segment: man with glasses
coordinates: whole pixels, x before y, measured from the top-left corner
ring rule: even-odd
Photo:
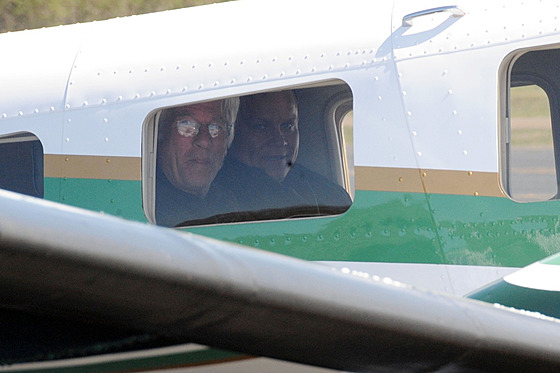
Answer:
[[[235,197],[218,183],[212,183],[221,167],[234,133],[233,125],[236,117],[239,104],[239,98],[226,99],[171,108],[163,111],[160,116],[158,128],[157,166],[156,179],[156,224],[173,227],[187,221],[196,224],[213,223],[216,216],[235,212],[237,208]]]

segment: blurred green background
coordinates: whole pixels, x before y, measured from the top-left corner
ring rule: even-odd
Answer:
[[[29,29],[105,19],[136,14],[141,14],[170,9],[174,9],[207,4],[228,1],[226,0],[0,0],[0,32]]]
[[[535,85],[529,85],[530,86],[512,88],[510,91],[511,109],[511,139],[514,146],[546,148],[552,149],[553,144],[550,105],[547,94],[539,87]]]

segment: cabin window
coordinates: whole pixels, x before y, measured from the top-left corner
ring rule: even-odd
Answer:
[[[558,142],[560,131],[560,123],[558,109],[558,92],[560,80],[557,72],[560,66],[557,60],[560,56],[560,50],[544,50],[527,52],[518,57],[512,65],[508,87],[506,120],[503,135],[502,183],[507,194],[513,199],[520,202],[542,201],[559,198],[558,191],[559,178],[557,168],[560,152],[555,146]]]
[[[29,133],[21,133],[12,135],[0,137],[0,188],[36,197],[43,198],[44,194],[43,151],[41,143],[36,136]]]
[[[165,108],[151,114],[145,122],[143,188],[144,208],[149,220],[159,225],[174,227],[285,219],[343,214],[352,204],[352,155],[351,124],[352,98],[350,90],[346,84],[328,84],[318,87],[274,91]]]

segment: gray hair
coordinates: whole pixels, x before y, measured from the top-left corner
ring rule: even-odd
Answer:
[[[227,98],[222,100],[221,111],[222,111],[222,115],[226,121],[228,125],[228,147],[230,146],[234,138],[234,127],[239,108],[240,102],[239,97],[233,97]]]
[[[228,134],[228,148],[231,144],[234,137],[234,126],[239,108],[240,101],[238,97],[230,97],[222,100],[221,107],[221,113],[227,124]],[[158,121],[159,127],[158,142],[164,141],[167,137],[166,128],[171,125],[177,115],[177,110],[183,107],[182,105],[178,107],[173,107],[162,110]],[[186,106],[190,105],[183,105]]]

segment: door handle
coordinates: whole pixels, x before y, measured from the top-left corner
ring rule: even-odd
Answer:
[[[419,17],[431,14],[438,13],[446,12],[452,14],[450,15],[456,18],[464,16],[466,13],[460,9],[456,6],[444,6],[442,7],[432,8],[412,13],[407,15],[403,17],[402,23],[402,27],[411,27],[413,24],[413,19]]]

